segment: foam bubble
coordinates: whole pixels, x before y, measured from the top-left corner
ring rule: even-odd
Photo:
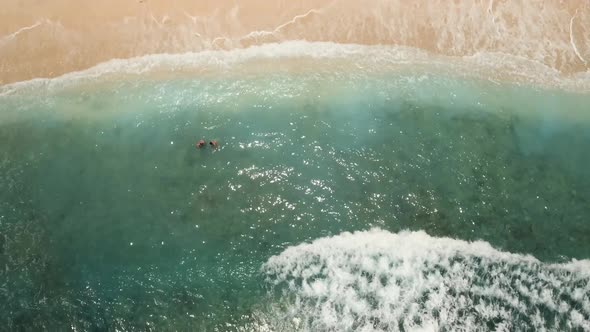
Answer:
[[[469,242],[447,238],[434,238],[423,232],[403,232],[395,234],[377,229],[369,231],[343,234],[288,248],[280,254],[269,259],[261,269],[274,289],[280,291],[279,301],[259,317],[260,326],[280,326],[292,329],[315,331],[454,330],[556,330],[573,329],[590,330],[590,260],[558,264],[544,263],[531,256],[498,251],[484,241]]]
[[[265,44],[242,49],[222,50],[208,50],[194,53],[174,54],[158,54],[126,59],[114,59],[82,71],[69,73],[52,79],[42,78],[0,86],[0,96],[12,94],[21,91],[28,93],[57,89],[85,82],[117,78],[128,75],[143,75],[157,73],[189,73],[201,76],[205,73],[229,75],[249,70],[245,64],[256,64],[263,60],[267,65],[262,68],[254,66],[252,70],[270,72],[286,68],[293,71],[309,70],[314,71],[329,70],[378,74],[403,70],[415,70],[425,73],[438,72],[459,77],[482,78],[493,81],[504,80],[510,82],[528,84],[586,92],[590,91],[590,76],[583,73],[567,76],[541,63],[515,56],[501,53],[478,53],[474,56],[458,57],[438,56],[416,48],[388,45],[380,45],[374,46],[325,42],[288,41],[280,43]],[[296,60],[308,60],[304,65]],[[286,60],[295,60],[290,63]]]

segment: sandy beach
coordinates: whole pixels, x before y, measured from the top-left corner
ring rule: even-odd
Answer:
[[[343,0],[339,1],[317,0],[268,2],[260,0],[234,1],[145,0],[125,1],[56,0],[50,1],[20,0],[3,2],[0,17],[0,84],[22,81],[38,77],[54,77],[73,71],[81,70],[114,58],[128,58],[149,54],[195,52],[206,50],[225,50],[292,40],[301,40],[372,45],[379,44],[413,47],[436,54],[460,57],[483,53],[504,54],[538,62],[565,75],[570,75],[588,71],[590,67],[590,2],[581,0],[563,1],[514,1],[510,0],[470,1],[391,1],[377,0],[363,1]]]

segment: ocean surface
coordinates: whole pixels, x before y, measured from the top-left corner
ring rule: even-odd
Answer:
[[[0,329],[19,331],[458,331],[569,330],[590,332],[590,95],[577,91],[479,79],[468,70],[430,64],[426,60],[406,66],[405,62],[377,61],[370,46],[350,56],[343,48],[330,53],[330,45],[310,44],[311,49],[326,49],[322,56],[292,55],[277,59],[264,55],[279,52],[261,48],[216,53],[194,70],[193,55],[124,60],[82,73],[0,87]],[[194,148],[199,139],[219,141],[219,149]],[[158,61],[153,67],[141,61]]]

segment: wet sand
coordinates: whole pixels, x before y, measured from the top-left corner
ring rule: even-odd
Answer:
[[[537,62],[568,76],[590,70],[590,2],[582,0],[560,1],[555,0],[515,1],[508,0],[472,1],[395,1],[375,0],[363,1],[343,0],[339,1],[315,0],[270,2],[261,0],[236,1],[222,0],[216,1],[160,0],[118,1],[60,0],[46,1],[23,0],[4,2],[0,16],[0,85],[40,77],[54,77],[73,71],[81,70],[114,58],[126,58],[158,53],[180,53],[207,50],[232,49],[291,40],[300,40],[373,45],[378,44],[414,47],[436,54],[461,57],[484,53],[495,54],[500,53]]]

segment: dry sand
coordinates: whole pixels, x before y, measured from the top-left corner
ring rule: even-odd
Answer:
[[[568,75],[590,70],[590,1],[584,0],[453,0],[342,0],[338,1],[318,0],[291,1],[245,0],[188,1],[184,0],[0,0],[0,84],[26,80],[37,77],[54,77],[72,71],[84,69],[113,58],[125,58],[156,53],[175,53],[213,49],[230,49],[288,40],[329,41],[338,43],[387,44],[414,47],[438,54],[453,56],[473,55],[479,52],[499,52],[536,61]]]

